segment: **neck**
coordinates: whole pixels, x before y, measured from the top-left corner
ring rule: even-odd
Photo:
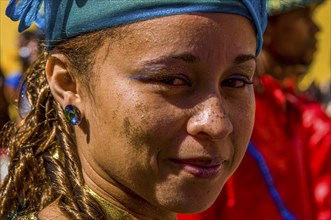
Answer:
[[[83,155],[81,153],[80,158],[82,162],[83,175],[86,185],[94,192],[108,202],[124,211],[131,215],[135,218],[143,220],[159,219],[172,220],[176,219],[176,214],[156,207],[152,205],[123,186],[114,180],[110,179],[103,178],[103,176],[107,176],[106,174],[102,174],[102,171],[94,170],[90,164],[85,160]]]

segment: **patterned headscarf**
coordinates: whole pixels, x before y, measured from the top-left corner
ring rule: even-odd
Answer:
[[[262,36],[267,24],[266,0],[11,0],[8,5],[6,12],[7,16],[16,21],[20,20],[19,31],[23,31],[34,22],[45,29],[47,49],[50,50],[57,44],[66,39],[74,37],[78,35],[105,28],[117,26],[153,18],[171,15],[198,12],[223,13],[237,14],[245,17],[251,20],[255,27],[256,31],[257,42],[256,55],[260,52],[262,45]],[[39,10],[44,5],[44,20],[40,17]]]
[[[322,3],[325,0],[267,0],[267,8],[269,16],[271,16],[287,12],[288,11],[298,8],[306,7],[310,6],[314,6]]]

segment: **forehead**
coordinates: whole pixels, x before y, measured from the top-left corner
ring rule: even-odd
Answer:
[[[276,22],[284,22],[282,23],[294,22],[298,19],[303,18],[308,18],[312,16],[312,8],[308,7],[304,7],[306,8],[298,8],[278,15],[272,16],[269,19],[269,24],[272,24]]]
[[[249,20],[239,15],[214,13],[203,13],[199,14],[190,14],[176,15],[152,19],[127,25],[123,28],[124,32],[117,43],[113,43],[111,47],[120,50],[128,55],[143,52],[144,56],[148,53],[154,54],[184,52],[204,51],[209,53],[213,51],[220,53],[227,53],[227,55],[235,56],[228,53],[255,54],[256,44],[256,35],[253,26]],[[192,50],[190,51],[179,51],[181,50]],[[209,44],[213,44],[212,48]]]
[[[134,23],[129,25],[127,29],[135,32],[135,34],[142,33],[146,36],[152,37],[158,33],[169,36],[172,35],[175,39],[177,35],[173,34],[180,34],[179,37],[183,37],[182,33],[183,34],[193,34],[197,35],[202,34],[206,36],[213,32],[213,34],[222,32],[224,36],[225,35],[229,35],[228,31],[238,30],[238,28],[242,31],[242,27],[249,26],[249,29],[253,30],[253,26],[249,20],[241,16],[232,14],[216,13],[193,13],[191,14],[187,14],[167,16],[148,20],[141,22]],[[131,35],[132,38],[136,35]]]

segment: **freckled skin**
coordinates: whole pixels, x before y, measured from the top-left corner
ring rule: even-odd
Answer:
[[[132,132],[130,126],[131,128],[131,124],[128,118],[126,117],[123,122],[123,127],[124,133],[126,136],[130,136]]]
[[[129,118],[127,117],[126,117],[123,122],[123,126],[124,134],[129,141],[130,139],[130,144],[135,147],[138,148],[145,142],[146,136],[146,135],[142,127],[138,127],[134,129],[134,128],[131,123]]]
[[[233,61],[242,54],[255,55],[256,43],[255,34],[251,24],[247,19],[240,16],[228,14],[189,14],[164,17],[131,24],[128,28],[130,35],[107,43],[96,54],[96,62],[92,72],[98,76],[91,79],[95,87],[93,95],[95,102],[90,101],[89,96],[82,95],[82,109],[85,119],[89,121],[90,140],[87,144],[83,129],[76,127],[77,143],[83,171],[86,182],[93,190],[118,205],[143,219],[149,217],[155,219],[174,219],[176,213],[199,212],[209,207],[216,198],[225,182],[238,166],[245,152],[253,127],[255,103],[252,85],[245,85],[240,88],[231,87],[228,79],[240,76],[252,79],[256,64],[254,58],[238,64]],[[197,177],[174,165],[171,160],[206,158],[211,161],[224,161],[219,172],[210,178]],[[181,55],[190,54],[195,56]]]

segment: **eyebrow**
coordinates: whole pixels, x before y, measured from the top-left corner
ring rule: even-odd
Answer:
[[[195,63],[200,61],[200,58],[191,54],[181,54],[183,55],[173,56],[171,57],[174,59],[183,60],[184,62],[189,63]],[[253,61],[257,62],[256,56],[251,54],[244,54],[240,55],[235,58],[233,63],[238,65],[248,61],[251,60],[255,60]]]
[[[192,55],[194,54],[185,53],[187,54],[183,54],[176,56],[172,56],[173,59],[181,60],[187,63],[196,63],[200,61],[200,58],[196,56]]]
[[[183,61],[187,63],[196,63],[200,61],[200,58],[192,54],[188,53],[184,53],[182,54],[170,56],[164,56],[154,59],[148,60],[143,62],[143,64],[156,64],[163,61],[170,59],[179,60]]]
[[[183,54],[172,56],[170,56],[171,59],[180,60],[181,60],[187,63],[196,63],[200,61],[200,59],[199,57],[189,53],[185,53]],[[238,56],[234,59],[233,63],[238,65],[248,61],[251,60],[255,60],[253,61],[257,62],[257,60],[255,56],[251,54],[243,54]],[[161,60],[163,60],[168,57],[164,56],[166,57],[161,57],[160,59],[150,60],[146,62],[146,64],[150,64],[157,63]]]
[[[253,61],[257,62],[256,56],[251,54],[244,54],[240,55],[235,58],[233,63],[238,65],[241,64],[250,60],[255,60]]]

